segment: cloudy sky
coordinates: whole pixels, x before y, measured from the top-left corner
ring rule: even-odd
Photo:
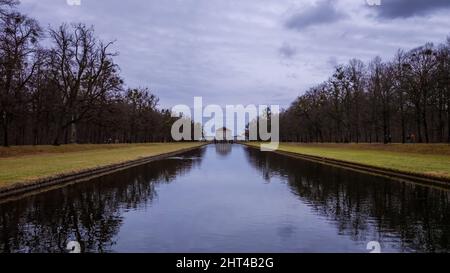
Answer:
[[[22,0],[21,10],[30,16],[38,19],[43,27],[56,26],[63,22],[83,22],[89,25],[94,25],[97,33],[103,40],[117,40],[114,47],[120,54],[117,60],[122,70],[122,74],[128,86],[149,86],[159,98],[161,107],[170,107],[176,104],[193,104],[193,96],[203,96],[205,103],[225,104],[278,104],[286,106],[308,88],[328,78],[336,64],[346,62],[353,57],[368,61],[377,55],[385,59],[392,57],[398,48],[410,49],[427,42],[441,43],[450,33],[450,0],[381,0],[381,6],[371,6],[376,0],[180,0],[81,0],[81,6],[71,6],[66,3],[74,0]]]

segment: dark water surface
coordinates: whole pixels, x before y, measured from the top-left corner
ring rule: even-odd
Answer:
[[[221,144],[208,146],[179,156],[131,169],[90,181],[72,185],[18,200],[0,204],[0,252],[64,252],[68,241],[76,240],[81,243],[83,251],[92,252],[367,252],[366,247],[368,241],[380,241],[383,252],[448,252],[450,248],[450,196],[449,191],[400,182],[254,150],[242,146]]]

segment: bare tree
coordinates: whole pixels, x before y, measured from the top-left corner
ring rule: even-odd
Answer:
[[[69,26],[64,24],[55,30],[50,30],[50,36],[55,45],[51,50],[52,77],[60,93],[59,95],[61,102],[59,112],[58,128],[54,142],[55,145],[59,144],[61,135],[70,125],[70,138],[72,143],[76,142],[76,124],[93,113],[95,108],[100,106],[101,102],[105,100],[109,93],[120,90],[122,81],[118,75],[118,68],[111,58],[117,54],[110,51],[110,47],[113,43],[112,42],[104,43],[96,38],[94,34],[93,28],[89,28],[82,24]]]
[[[171,126],[175,120],[168,109],[157,109],[158,98],[147,88],[125,89],[123,81],[119,75],[120,69],[114,61],[116,55],[112,50],[113,42],[104,42],[95,36],[93,28],[80,24],[69,25],[64,24],[55,29],[50,29],[46,38],[36,21],[21,14],[16,11],[17,0],[0,0],[0,127],[0,144],[7,146],[15,139],[15,144],[58,144],[63,142],[98,143],[113,142],[126,142],[171,141]],[[39,44],[49,45],[44,47]],[[45,43],[39,42],[45,39]]]
[[[7,16],[3,17],[1,22],[0,43],[0,108],[3,131],[3,145],[8,146],[9,125],[13,119],[18,117],[18,108],[23,107],[26,98],[25,89],[27,84],[36,71],[40,61],[37,57],[38,48],[38,40],[41,35],[41,29],[36,21],[14,11]]]
[[[1,17],[8,16],[13,8],[15,8],[19,3],[19,1],[15,0],[0,0],[0,15]]]
[[[425,136],[425,141],[429,143],[429,135],[427,115],[429,99],[433,88],[434,82],[432,77],[435,72],[437,63],[436,58],[436,53],[434,52],[432,44],[427,44],[424,46],[413,50],[408,54],[407,65],[409,69],[409,79],[410,85],[409,92],[416,109],[416,122],[419,138],[419,142],[423,142],[422,133],[422,129]]]
[[[388,143],[392,141],[405,142],[443,142],[447,131],[446,141],[450,142],[450,37],[446,43],[436,47],[429,43],[407,52],[399,51],[392,62],[384,62],[378,57],[374,58],[368,65],[366,70],[364,63],[357,60],[351,60],[348,65],[338,65],[334,73],[330,79],[308,90],[294,101],[290,107],[281,113],[280,117],[281,139],[285,141],[319,141],[358,142],[362,139],[367,142],[381,142]]]

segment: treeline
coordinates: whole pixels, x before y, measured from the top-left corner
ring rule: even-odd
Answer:
[[[12,145],[76,143],[102,143],[171,141],[171,126],[174,121],[169,110],[161,110],[157,108],[158,98],[146,88],[125,88],[124,82],[120,75],[120,69],[114,61],[116,54],[111,48],[114,42],[104,42],[96,36],[93,28],[80,24],[69,25],[65,24],[48,30],[42,29],[37,21],[17,11],[17,0],[0,0],[0,144],[4,146]]]
[[[290,107],[280,114],[281,141],[312,142],[337,142],[341,143],[352,142],[399,142],[403,143],[414,142],[424,143],[439,142],[450,142],[450,37],[446,42],[437,46],[428,44],[406,52],[400,49],[393,60],[384,62],[378,57],[374,58],[370,63],[366,64],[359,60],[353,59],[346,65],[337,66],[333,75],[326,81],[312,88],[295,100]]]

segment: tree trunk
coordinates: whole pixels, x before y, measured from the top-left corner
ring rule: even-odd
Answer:
[[[4,147],[8,147],[9,146],[8,133],[8,125],[6,119],[4,120],[3,129],[3,135],[4,133],[3,139],[4,137],[3,141],[3,145]]]
[[[74,123],[72,123],[70,127],[70,143],[73,144],[77,143],[77,133],[76,124]]]
[[[425,107],[422,112],[422,116],[424,129],[425,139],[426,143],[429,143],[429,138],[428,125],[426,111]]]
[[[448,122],[447,127],[448,133],[447,138],[447,142],[450,143],[450,98],[447,103],[447,124]]]
[[[421,120],[420,116],[421,110],[420,112],[420,107],[416,106],[416,122],[418,138],[418,142],[421,143],[423,142],[422,138],[421,127]]]

